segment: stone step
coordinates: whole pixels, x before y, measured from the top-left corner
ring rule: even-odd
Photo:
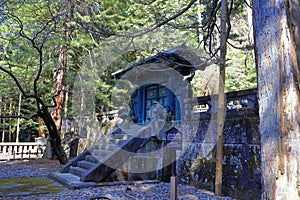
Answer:
[[[143,146],[147,144],[151,139],[148,135],[151,135],[151,129],[152,128],[148,127],[143,128],[137,133],[132,137],[127,140],[121,139],[110,139],[110,144],[122,144],[113,151],[101,150],[96,148],[90,153],[95,156],[107,156],[101,160],[103,162],[98,162],[95,167],[89,169],[89,173],[84,176],[80,176],[82,181],[90,181],[99,182],[105,180],[110,175],[112,175],[112,172],[116,170],[121,168],[122,171],[129,172],[132,165],[140,164],[143,167],[145,164],[151,164],[151,159],[150,163],[146,162],[144,158],[139,160],[140,163],[135,163],[135,159],[129,166],[128,160],[132,155],[132,153],[121,149],[131,149],[134,153]],[[141,170],[142,174],[144,172]]]
[[[126,140],[130,138],[132,136],[128,134],[114,134],[114,139],[121,139]]]
[[[119,146],[120,145],[124,142],[128,140],[122,139],[110,139],[109,142],[110,144],[114,144]]]
[[[89,169],[97,164],[94,162],[87,161],[85,160],[81,160],[83,161],[79,161],[77,164],[78,167],[85,169]]]
[[[108,176],[110,175],[113,176],[113,172],[117,169],[127,173],[131,171],[131,166],[139,169],[139,165],[143,170],[143,167],[148,166],[153,166],[155,160],[149,160],[143,157],[135,158],[129,161],[128,163],[128,159],[132,156],[132,152],[125,152],[121,149],[131,149],[135,152],[150,141],[151,129],[150,127],[146,127],[141,129],[136,133],[134,133],[134,137],[130,135],[124,134],[119,134],[119,132],[114,135],[113,134],[106,138],[102,140],[102,139],[81,154],[79,158],[71,163],[65,166],[62,172],[67,172],[74,175],[80,177],[80,181],[87,182],[93,181],[94,182],[99,182],[103,180],[109,180]],[[140,137],[145,139],[140,140]]]
[[[88,171],[88,170],[78,167],[76,167],[70,166],[69,173],[76,175],[80,177]]]
[[[108,150],[97,149],[93,150],[93,155],[98,156],[105,157],[112,153],[112,151]]]
[[[87,155],[86,157],[85,155],[85,159],[86,161],[96,163],[102,160],[104,157],[91,155]]]
[[[52,172],[49,176],[52,179],[66,186],[70,189],[74,190],[75,189],[79,189],[91,187],[95,187],[100,188],[104,186],[119,186],[125,183],[120,182],[102,182],[98,183],[92,182],[84,182],[80,181],[80,177],[77,176],[69,173]],[[143,180],[141,181],[136,181],[128,183],[128,182],[125,184],[148,184],[150,183],[155,184],[161,182],[157,180]],[[79,198],[76,199],[80,199],[80,196]]]
[[[80,181],[80,177],[79,177],[76,175],[70,173],[66,173],[55,172],[51,173],[49,177],[54,180],[55,180],[71,189],[75,189],[91,187],[96,187],[98,184],[94,182],[84,182]]]
[[[118,147],[114,144],[99,144],[97,148],[97,149],[106,150],[112,151],[116,149]]]

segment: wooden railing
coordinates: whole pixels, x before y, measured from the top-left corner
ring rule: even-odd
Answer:
[[[6,142],[4,143],[0,143],[0,160],[22,159],[24,159],[38,158],[42,156],[46,147],[46,145],[45,143],[37,142]]]

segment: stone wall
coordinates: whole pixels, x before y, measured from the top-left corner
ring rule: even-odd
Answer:
[[[240,199],[256,199],[261,192],[261,183],[260,138],[258,127],[259,123],[258,110],[256,102],[256,90],[246,90],[227,94],[226,98],[228,103],[228,108],[226,114],[226,118],[224,130],[223,169],[223,194],[231,196]],[[214,191],[216,143],[216,121],[215,119],[216,113],[213,108],[212,97],[196,98],[196,104],[200,105],[207,104],[210,109],[196,113],[191,111],[189,116],[182,122],[178,126],[185,134],[183,151],[177,151],[178,158],[177,161],[177,172],[180,182],[198,186],[209,190]],[[229,102],[235,102],[236,105],[241,105],[238,103],[247,99],[248,104],[241,106],[235,106],[233,110]],[[195,104],[195,99],[190,99],[186,101],[186,108],[192,108]]]

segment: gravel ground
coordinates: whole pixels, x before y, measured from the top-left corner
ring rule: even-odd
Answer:
[[[38,199],[47,200],[54,199],[71,200],[75,199],[82,200],[102,199],[121,200],[166,200],[170,199],[170,185],[167,183],[159,183],[157,184],[138,184],[134,185],[104,186],[91,188],[75,189],[77,190],[64,189],[60,192],[55,194],[48,194],[24,196],[11,197],[7,197],[4,199],[27,199],[33,200]],[[0,162],[0,182],[2,178],[33,177],[47,178],[49,173],[57,171],[62,167],[57,161],[53,160],[36,159],[38,160],[31,160],[4,162]],[[178,185],[178,199],[183,200],[201,200],[212,199],[216,200],[219,199],[232,200],[228,197],[217,197],[213,195],[213,193],[207,191],[184,185]]]

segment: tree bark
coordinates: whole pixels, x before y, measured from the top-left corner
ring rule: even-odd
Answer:
[[[261,199],[299,199],[297,187],[299,187],[300,173],[299,154],[300,156],[299,138],[300,134],[299,129],[300,122],[299,95],[299,66],[296,52],[299,51],[297,41],[299,41],[299,25],[293,17],[296,15],[299,16],[299,9],[296,1],[285,1],[281,0],[269,1],[258,0],[253,2],[253,15],[255,47],[256,63],[258,74],[258,89],[260,122],[261,144],[262,178],[263,189]]]
[[[217,120],[218,124],[217,129],[218,138],[217,143],[216,166],[215,188],[215,192],[217,196],[222,194],[222,175],[223,141],[223,133],[225,117],[225,77],[226,55],[226,37],[227,29],[226,25],[228,16],[227,15],[227,0],[222,0],[221,26],[220,45],[220,64],[219,69],[220,67],[219,82],[218,104],[218,113]]]
[[[42,118],[40,117],[38,117],[39,127],[38,136],[41,137],[45,138],[46,136],[45,130],[42,128],[41,127],[45,126],[45,124]]]
[[[64,110],[65,98],[65,89],[66,85],[65,80],[65,76],[68,63],[67,62],[67,56],[68,46],[66,45],[62,45],[59,57],[59,62],[57,70],[55,72],[54,76],[56,80],[55,92],[56,98],[55,97],[56,106],[53,110],[52,115],[53,118],[57,128],[59,134],[61,132],[62,118],[62,111]],[[70,40],[71,42],[71,34],[72,30],[70,24],[70,23],[72,19],[72,14],[73,0],[67,0],[66,5],[66,9],[65,22],[64,26],[65,26],[64,34],[69,42]]]

